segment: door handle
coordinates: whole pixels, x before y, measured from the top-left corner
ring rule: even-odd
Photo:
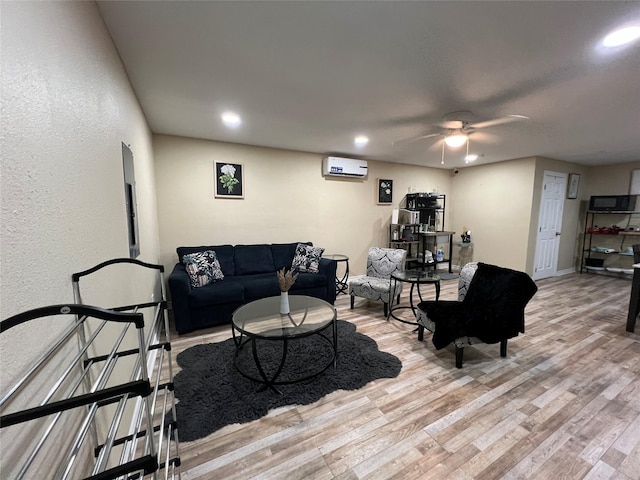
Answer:
[[[560,236],[561,234],[561,232],[556,232],[555,234],[556,236]]]

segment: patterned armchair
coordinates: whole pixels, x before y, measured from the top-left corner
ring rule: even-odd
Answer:
[[[500,355],[506,358],[507,348],[507,340],[524,332],[524,310],[528,302],[537,291],[537,287],[533,281],[526,273],[483,263],[471,262],[464,266],[460,274],[458,289],[458,301],[427,301],[419,303],[416,315],[418,326],[418,339],[422,341],[425,328],[433,333],[433,342],[436,349],[441,349],[454,342],[456,355],[456,367],[461,368],[465,346],[481,343],[500,343]]]
[[[348,279],[349,293],[351,297],[351,309],[354,309],[354,301],[356,296],[375,301],[383,301],[384,314],[387,318],[389,310],[389,304],[392,303],[394,297],[399,297],[402,290],[402,282],[391,282],[390,278],[392,273],[396,271],[403,271],[405,266],[406,254],[406,250],[375,247],[371,247],[368,253],[366,275],[355,276]]]

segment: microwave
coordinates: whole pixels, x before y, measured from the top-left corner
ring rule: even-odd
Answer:
[[[605,196],[591,196],[589,203],[589,211],[602,211],[606,212],[617,211],[634,211],[637,197],[636,195],[609,195]]]

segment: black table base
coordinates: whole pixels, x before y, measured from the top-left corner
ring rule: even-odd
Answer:
[[[233,338],[236,345],[236,351],[234,361],[234,365],[237,371],[244,377],[256,383],[263,384],[257,391],[263,391],[270,389],[276,393],[281,394],[276,386],[302,382],[316,377],[325,371],[333,364],[335,369],[337,366],[337,321],[335,319],[322,330],[332,326],[332,340],[320,330],[297,336],[287,336],[270,338],[250,336],[246,334],[241,334],[237,337],[235,329],[232,325]],[[318,369],[310,374],[292,379],[286,380],[278,380],[287,359],[288,347],[290,341],[304,341],[304,339],[313,335],[317,335],[325,341],[331,346],[331,353],[326,364],[322,363]],[[266,372],[260,360],[256,339],[263,341],[274,341],[282,343],[282,356],[278,366],[273,373]],[[240,351],[244,348],[247,343],[251,344],[252,353],[255,364],[260,376],[259,378],[243,371],[238,362],[238,358]]]
[[[420,285],[428,284],[432,284],[435,286],[436,294],[436,300],[439,300],[440,290],[440,280],[427,276],[420,276],[410,279],[403,279],[392,276],[390,281],[397,282],[410,282],[411,284],[409,299],[410,304],[400,306],[390,307],[389,314],[387,319],[392,318],[403,323],[412,325],[419,326],[417,322],[404,319],[395,314],[394,312],[407,309],[411,310],[415,319],[416,311],[413,298],[414,288],[417,290],[419,299],[422,303],[423,299],[420,290]],[[394,289],[391,291],[395,291],[395,287]]]

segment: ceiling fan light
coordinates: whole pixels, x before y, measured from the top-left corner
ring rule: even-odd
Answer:
[[[468,139],[467,135],[459,133],[457,133],[450,135],[446,136],[444,140],[447,146],[454,148],[460,147],[466,143]]]

